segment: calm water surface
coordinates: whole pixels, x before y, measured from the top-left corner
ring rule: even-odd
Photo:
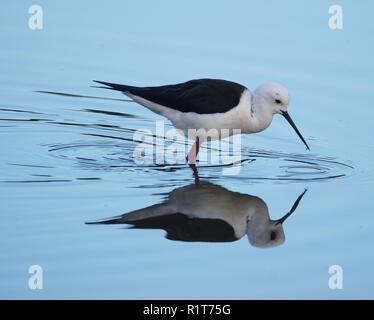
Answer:
[[[373,33],[372,14],[374,7],[369,1],[358,4],[340,0],[344,13],[344,30],[329,30],[328,2],[320,1],[302,5],[295,1],[280,4],[276,1],[250,3],[244,0],[234,3],[164,1],[160,3],[110,2],[38,1],[43,9],[43,30],[31,30],[28,26],[29,1],[7,1],[1,10],[0,97],[0,298],[5,299],[118,299],[181,299],[273,299],[277,298],[318,299],[373,299],[373,243],[374,219],[371,203],[374,185],[372,128],[374,89],[372,56],[374,52],[373,40],[365,35]],[[161,117],[128,100],[120,93],[90,87],[94,79],[137,85],[161,85],[203,77],[222,78],[242,83],[252,90],[262,82],[273,81],[286,85],[291,94],[290,113],[312,149],[308,152],[283,118],[277,116],[266,132],[242,137],[241,169],[239,175],[222,175],[222,166],[201,162],[198,167],[202,185],[197,189],[191,170],[184,164],[167,165],[135,164],[132,156],[138,142],[132,140],[137,129],[150,130],[152,146],[157,146],[156,123]],[[28,267],[39,264],[43,269],[43,290],[30,290]],[[331,290],[328,284],[332,264],[343,267],[343,290]],[[282,225],[276,221],[293,211]],[[245,227],[249,218],[257,222],[250,228]],[[167,121],[165,130],[172,129]]]

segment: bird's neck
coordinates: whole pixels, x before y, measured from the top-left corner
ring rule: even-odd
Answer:
[[[255,132],[259,132],[265,130],[271,123],[273,118],[273,114],[271,110],[262,99],[255,96],[251,104],[251,113],[254,131]]]

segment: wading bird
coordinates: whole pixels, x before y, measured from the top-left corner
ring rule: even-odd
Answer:
[[[201,143],[205,142],[208,137],[207,132],[210,132],[209,140],[222,139],[235,133],[234,129],[239,129],[241,133],[255,133],[263,131],[270,125],[275,114],[280,114],[289,122],[309,151],[309,146],[297,128],[287,111],[290,99],[287,89],[276,83],[267,83],[260,86],[252,93],[243,85],[230,81],[215,79],[197,79],[178,84],[150,87],[139,87],[94,80],[96,82],[106,86],[102,88],[120,91],[136,102],[146,107],[152,111],[169,119],[175,127],[183,132],[190,139],[195,141],[187,156],[187,161],[193,170],[196,178],[197,174],[195,163]],[[215,129],[216,134],[212,136],[211,129]]]

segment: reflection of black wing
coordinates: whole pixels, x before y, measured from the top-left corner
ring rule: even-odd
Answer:
[[[231,242],[237,240],[233,227],[223,220],[219,219],[210,219],[192,218],[186,215],[179,213],[155,217],[134,221],[128,221],[127,223],[131,224],[136,229],[164,229],[167,233],[166,238],[172,240],[187,241],[191,242],[195,241],[210,242]]]
[[[230,242],[238,240],[238,239],[235,235],[233,227],[223,220],[219,219],[208,219],[192,218],[186,215],[179,213],[159,216],[132,221],[128,221],[124,222],[118,219],[97,222],[101,224],[130,224],[132,229],[163,229],[167,232],[166,239],[175,240],[191,242],[201,241],[202,242]]]
[[[94,81],[105,85],[112,89],[126,93],[126,92],[145,99],[152,102],[177,110],[184,112],[193,112],[201,114],[222,113],[226,112],[238,105],[241,95],[245,89],[245,87],[237,83],[229,81],[216,79],[198,79],[178,84],[153,87],[137,87],[98,81]]]

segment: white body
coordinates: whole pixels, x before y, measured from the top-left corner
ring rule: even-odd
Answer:
[[[267,83],[258,87],[253,94],[246,88],[241,93],[238,104],[232,107],[227,112],[206,114],[201,114],[194,112],[182,112],[175,109],[164,106],[150,101],[135,95],[128,92],[123,92],[136,102],[169,119],[179,131],[190,139],[194,140],[198,137],[200,143],[209,140],[214,140],[226,138],[234,134],[245,133],[256,133],[264,130],[271,124],[274,114],[280,114],[284,116],[300,138],[309,151],[310,149],[307,143],[297,128],[287,111],[290,100],[289,92],[281,85],[274,83]],[[210,107],[214,110],[214,104]]]
[[[256,104],[250,91],[246,88],[242,93],[238,105],[224,113],[200,114],[193,112],[183,112],[167,107],[158,104],[137,96],[130,93],[124,93],[136,102],[148,108],[154,112],[168,118],[176,128],[180,130],[182,134],[195,141],[198,135],[200,142],[211,140],[223,139],[234,134],[245,133],[252,133],[259,132],[265,129],[271,124],[273,113],[271,110]]]

